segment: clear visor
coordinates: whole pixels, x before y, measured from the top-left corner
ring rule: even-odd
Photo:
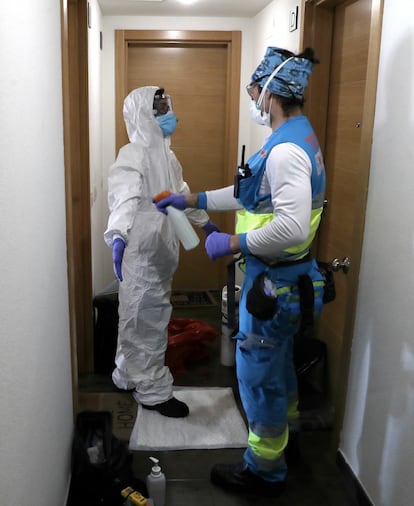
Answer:
[[[172,103],[171,98],[169,95],[161,94],[163,95],[158,95],[156,94],[154,98],[153,107],[153,112],[155,117],[164,115],[168,113],[170,111],[172,111]]]

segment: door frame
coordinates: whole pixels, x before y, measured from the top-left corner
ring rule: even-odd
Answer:
[[[333,444],[337,447],[343,422],[346,402],[349,369],[357,303],[359,274],[362,252],[371,157],[379,63],[383,9],[384,0],[371,0],[371,21],[367,65],[366,84],[361,125],[361,140],[359,156],[359,171],[356,192],[356,214],[362,218],[355,225],[355,231],[352,243],[350,247],[350,256],[352,260],[352,266],[347,275],[349,279],[349,298],[346,308],[345,326],[341,352],[340,377],[344,380],[339,384],[337,397],[334,401],[335,412]],[[334,16],[334,8],[350,0],[305,0],[303,47],[313,47],[317,56],[323,62],[330,62],[331,56]],[[323,153],[325,149],[329,88],[330,65],[324,64],[316,68],[307,91],[308,103],[305,110],[318,135]],[[332,259],[320,259],[328,261]]]
[[[62,81],[64,154],[66,202],[66,226],[70,341],[72,369],[72,388],[73,410],[76,414],[78,405],[78,373],[89,371],[93,362],[92,350],[93,330],[91,238],[89,159],[88,79],[87,16],[87,0],[61,0]]]

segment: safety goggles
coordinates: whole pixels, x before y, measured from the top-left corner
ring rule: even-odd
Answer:
[[[164,94],[164,90],[160,88],[155,94],[153,104],[153,112],[155,117],[160,116],[167,114],[167,112],[172,111],[172,105],[171,96]]]
[[[252,82],[246,86],[246,90],[250,98],[254,99],[256,94],[260,94],[262,90],[262,89],[257,82]]]

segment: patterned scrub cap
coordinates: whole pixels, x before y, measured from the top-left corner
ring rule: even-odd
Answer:
[[[292,57],[277,73],[268,84],[267,90],[274,94],[289,98],[293,96],[298,99],[303,99],[304,91],[308,84],[308,79],[312,72],[313,64],[309,59],[295,56],[287,51],[283,49],[275,47],[268,47],[262,61],[258,66],[252,75],[251,82],[256,83],[263,88],[274,70],[286,60]]]

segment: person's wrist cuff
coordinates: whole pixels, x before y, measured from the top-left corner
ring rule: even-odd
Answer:
[[[247,233],[243,233],[239,235],[239,239],[240,249],[242,253],[246,255],[251,253],[247,245]]]
[[[199,192],[197,196],[197,208],[200,209],[207,209],[207,197],[206,192]]]
[[[113,246],[117,240],[121,240],[124,244],[125,245],[126,245],[126,241],[122,236],[118,234],[114,234],[112,238],[112,248]]]
[[[212,220],[208,220],[201,228],[205,231],[209,231],[209,230],[212,226],[213,225],[211,221]]]

